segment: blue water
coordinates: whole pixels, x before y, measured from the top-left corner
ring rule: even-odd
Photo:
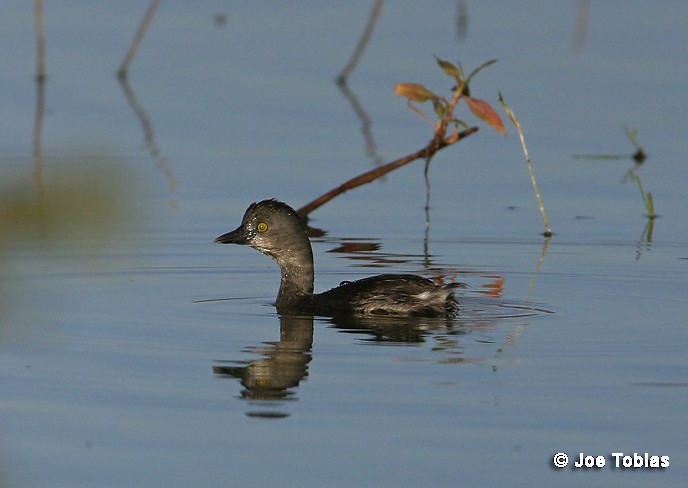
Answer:
[[[372,153],[367,152],[359,118],[333,81],[351,54],[373,4],[204,3],[162,2],[132,63],[125,89],[115,75],[146,5],[102,2],[45,4],[47,83],[38,162],[34,137],[36,98],[33,12],[28,4],[9,7],[0,20],[3,110],[0,116],[1,289],[0,326],[0,486],[562,486],[682,486],[688,472],[686,439],[688,246],[686,199],[685,82],[688,8],[682,3],[608,2],[590,4],[584,44],[574,39],[578,3],[466,4],[468,28],[457,33],[457,2],[439,2],[420,10],[415,2],[385,2],[372,37],[348,85],[371,122]],[[284,320],[272,308],[279,280],[275,265],[251,248],[212,245],[213,238],[237,226],[249,202],[275,196],[297,207],[357,174],[421,148],[432,132],[393,92],[395,82],[418,82],[445,94],[451,86],[431,56],[460,61],[467,71],[491,58],[500,60],[473,79],[470,93],[494,105],[500,90],[521,121],[554,236],[546,241],[515,132],[504,138],[488,128],[437,154],[430,167],[430,211],[420,161],[333,200],[312,214],[310,224],[326,233],[313,239],[317,290],[386,270],[444,275],[468,284],[461,292],[462,314],[455,322],[337,323],[325,318]],[[574,159],[573,154],[632,154],[621,125],[638,129],[638,140],[650,157],[636,170],[659,215],[649,227],[638,186],[624,178],[634,161]],[[615,469],[613,452],[670,456],[670,466],[662,469]],[[553,468],[552,457],[557,454],[603,456],[607,465],[599,469]],[[21,214],[20,209],[34,204],[44,212]],[[99,195],[112,203],[99,214]],[[463,107],[459,116],[476,123]]]

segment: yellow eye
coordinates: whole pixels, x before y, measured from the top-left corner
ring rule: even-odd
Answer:
[[[256,229],[257,231],[262,233],[267,231],[268,229],[268,225],[264,222],[260,222],[259,224],[258,222]]]

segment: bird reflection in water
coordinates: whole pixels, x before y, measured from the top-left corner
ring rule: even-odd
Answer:
[[[244,388],[241,393],[242,399],[267,401],[288,400],[294,397],[293,391],[308,374],[308,365],[312,357],[311,353],[313,338],[313,316],[280,316],[280,339],[276,342],[269,342],[250,348],[246,351],[263,355],[262,359],[240,362],[236,361],[218,362],[213,366],[213,373],[238,379]]]
[[[242,386],[241,398],[266,409],[247,412],[248,417],[281,418],[290,415],[275,409],[282,407],[284,402],[296,399],[296,389],[302,381],[307,378],[309,364],[312,358],[314,319],[311,315],[280,315],[280,340],[275,342],[268,342],[248,348],[246,352],[258,354],[263,358],[249,361],[216,361],[212,369],[215,374],[239,380]],[[372,318],[347,316],[328,319],[340,332],[364,335],[364,341],[398,343],[424,343],[426,335],[432,331],[444,330],[453,334],[463,334],[450,319],[434,319]]]

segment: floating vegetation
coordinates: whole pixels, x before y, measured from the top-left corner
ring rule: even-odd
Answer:
[[[630,171],[627,175],[627,179],[631,181],[636,183],[640,192],[646,211],[646,215],[649,219],[653,219],[657,217],[654,208],[654,204],[651,192],[645,192],[645,191],[642,185],[640,177],[636,173],[635,171]]]
[[[653,219],[657,217],[654,208],[654,204],[651,192],[645,192],[639,176],[637,175],[637,171],[644,162],[647,157],[645,152],[641,146],[637,143],[637,129],[633,129],[629,130],[626,126],[622,126],[623,129],[629,141],[634,147],[636,150],[631,157],[636,163],[627,173],[625,179],[629,180],[636,183],[640,192],[642,200],[646,210],[646,215],[649,219]]]
[[[637,141],[637,129],[630,129],[623,124],[622,128],[627,138],[635,150],[632,154],[622,155],[624,154],[575,154],[573,159],[600,160],[618,160],[629,159],[635,162],[633,166],[629,169],[622,180],[622,182],[631,181],[637,184],[646,212],[646,217],[650,219],[654,219],[658,216],[655,212],[653,198],[651,192],[646,192],[643,187],[640,178],[636,173],[644,163],[647,158],[647,154]]]

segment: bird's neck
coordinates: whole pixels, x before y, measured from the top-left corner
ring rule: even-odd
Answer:
[[[282,256],[281,259],[277,260],[281,270],[281,278],[280,287],[275,305],[278,310],[284,310],[295,307],[298,303],[302,303],[304,299],[313,295],[314,281],[314,270],[312,252],[310,246],[298,253],[291,252],[289,256]]]

